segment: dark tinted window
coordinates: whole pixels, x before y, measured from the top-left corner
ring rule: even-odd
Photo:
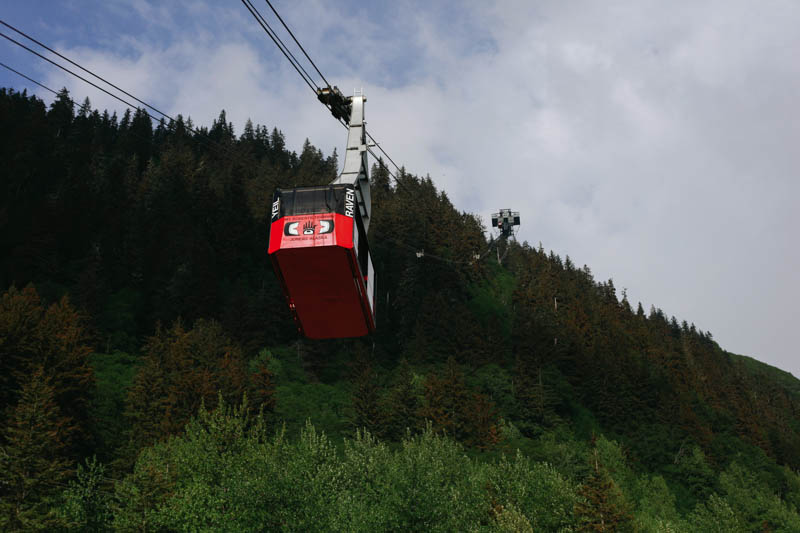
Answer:
[[[284,190],[280,190],[281,206],[281,216],[285,216],[335,212],[345,214],[345,198],[347,189],[353,190],[352,186],[342,185],[328,185],[330,186],[310,187]]]

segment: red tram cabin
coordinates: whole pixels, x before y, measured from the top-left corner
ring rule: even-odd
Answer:
[[[375,330],[375,275],[354,186],[348,183],[322,186],[277,190],[273,198],[269,246],[268,252],[300,333],[312,339],[355,337],[367,335]]]

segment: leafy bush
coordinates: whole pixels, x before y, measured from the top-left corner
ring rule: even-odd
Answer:
[[[512,462],[504,457],[495,465],[487,466],[488,485],[495,504],[506,510],[511,509],[525,516],[534,530],[553,531],[565,531],[574,526],[573,508],[577,501],[576,487],[552,466],[546,463],[533,463],[518,452]]]
[[[405,437],[399,449],[393,450],[368,433],[359,431],[354,439],[346,440],[340,454],[325,435],[308,422],[296,441],[289,441],[282,429],[269,438],[264,417],[249,413],[246,405],[231,407],[221,397],[219,407],[211,413],[203,407],[187,426],[185,434],[142,450],[133,472],[117,485],[114,526],[121,531],[136,530],[198,531],[207,530],[364,531],[474,531],[507,528],[514,524],[548,530],[568,530],[572,523],[572,507],[576,500],[575,487],[548,464],[532,463],[520,454],[513,460],[502,459],[494,464],[479,463],[467,457],[461,444],[428,428],[420,434]]]

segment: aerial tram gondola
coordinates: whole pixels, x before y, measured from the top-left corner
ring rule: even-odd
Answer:
[[[362,92],[346,98],[336,87],[318,89],[318,98],[329,107],[337,119],[349,119],[348,138],[343,170],[340,176],[329,185],[276,190],[273,197],[268,254],[279,279],[290,310],[300,333],[313,339],[356,337],[372,333],[375,329],[375,275],[367,238],[371,210],[364,111],[365,98]]]

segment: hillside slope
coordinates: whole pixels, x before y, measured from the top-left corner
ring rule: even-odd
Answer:
[[[179,527],[162,511],[186,502],[188,487],[209,491],[232,468],[245,475],[249,461],[295,464],[298,477],[309,463],[354,475],[372,453],[392,485],[417,471],[407,465],[426,456],[481,508],[474,516],[478,523],[497,525],[513,519],[552,529],[585,526],[606,511],[644,530],[721,522],[749,531],[765,524],[778,530],[799,523],[800,477],[800,381],[785,372],[721,349],[709,334],[656,308],[646,311],[617,292],[612,280],[595,281],[589,268],[523,242],[487,241],[481,220],[458,210],[430,180],[401,172],[396,182],[377,164],[372,170],[374,217],[369,233],[378,277],[377,333],[371,338],[315,342],[298,338],[266,254],[269,205],[273,189],[332,181],[339,163],[306,142],[300,154],[287,150],[281,132],[248,123],[239,137],[223,114],[201,135],[191,134],[184,119],[154,126],[142,110],[118,117],[73,104],[65,91],[49,106],[28,95],[0,89],[0,283],[5,291],[0,309],[0,405],[3,449],[44,461],[35,497],[23,498],[14,488],[28,473],[7,469],[1,481],[3,524],[14,530],[46,508],[61,509],[52,519],[76,521],[93,493],[119,524],[132,524],[145,515],[170,531]],[[509,495],[535,478],[559,490],[562,517],[536,521],[547,505]],[[196,443],[231,447],[237,466],[213,463],[219,471],[197,480]],[[50,448],[33,449],[15,428],[29,420],[32,404],[52,406],[35,421]],[[246,393],[250,407],[265,412],[264,426],[253,434],[250,419],[234,408]],[[332,524],[347,505],[343,486],[321,484],[345,499],[329,504]],[[286,426],[286,448],[274,447],[263,434]],[[350,439],[362,428],[388,445]],[[102,464],[91,463],[75,478],[75,464],[96,454]],[[515,470],[519,485],[501,485],[504,468]],[[96,480],[115,477],[116,499]],[[59,492],[67,480],[94,491]],[[282,502],[312,513],[311,499]],[[307,418],[332,439],[322,444]],[[513,468],[500,455],[522,452]],[[134,494],[150,494],[154,500],[135,500]],[[303,456],[317,445],[322,456]]]

